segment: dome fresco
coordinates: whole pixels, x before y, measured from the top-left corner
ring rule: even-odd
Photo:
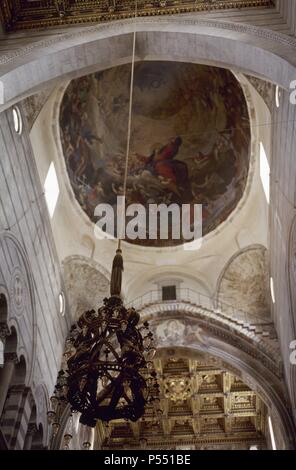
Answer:
[[[237,205],[243,194],[247,182],[250,154],[250,127],[247,106],[242,89],[233,74],[225,69],[188,63],[151,61],[135,63],[132,122],[127,184],[127,204],[137,203],[146,206],[151,203],[160,204],[202,204],[203,224],[203,236],[212,231],[227,218]],[[94,224],[98,220],[94,215],[95,207],[100,203],[108,203],[115,207],[118,196],[122,195],[126,151],[131,65],[126,64],[72,80],[64,93],[60,110],[60,124],[63,152],[72,188],[77,200]],[[146,246],[171,246],[184,242],[170,238],[166,240],[133,240]]]

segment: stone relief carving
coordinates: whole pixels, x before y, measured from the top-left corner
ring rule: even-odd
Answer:
[[[28,123],[29,130],[31,130],[39,114],[46,102],[52,92],[52,88],[45,88],[45,89],[23,100],[22,104],[22,108]]]
[[[64,261],[63,266],[65,287],[71,313],[73,319],[79,317],[85,310],[96,308],[102,303],[104,298],[109,296],[109,281],[106,276],[99,271],[92,262],[88,261],[87,258],[75,257]]]
[[[195,339],[189,336],[190,343],[187,341],[182,342],[180,338],[177,343],[170,340],[170,335],[165,334],[166,328],[161,326],[161,322],[166,325],[169,320],[177,320],[184,324],[190,324],[190,331],[195,332],[198,328],[202,328],[204,332],[202,336],[204,340],[204,347],[207,348],[210,343],[209,337],[213,335],[238,348],[260,361],[274,373],[279,376],[282,376],[282,364],[279,345],[272,323],[265,324],[264,329],[257,333],[247,327],[242,328],[234,323],[223,322],[219,316],[211,313],[213,320],[207,316],[207,311],[202,311],[191,306],[182,305],[178,304],[174,310],[166,310],[165,305],[159,305],[154,308],[149,308],[145,313],[143,317],[149,321],[154,332],[158,347],[168,347],[177,346],[186,347],[189,345],[194,347],[198,344]],[[162,322],[156,321],[161,314]],[[262,317],[259,322],[262,323]],[[264,331],[264,336],[261,335]],[[195,319],[191,316],[194,315]]]
[[[264,247],[253,247],[242,252],[233,258],[224,271],[220,280],[218,291],[218,300],[237,308],[242,311],[246,312],[251,321],[253,317],[261,317],[265,319],[269,319],[268,282],[267,251]]]
[[[21,315],[28,301],[28,289],[26,281],[25,276],[20,268],[16,267],[13,271],[10,282],[10,296],[12,304],[17,315]]]
[[[274,100],[275,86],[271,83],[253,76],[247,75],[246,76],[249,81],[254,87],[256,90],[261,96],[270,111],[272,111]]]
[[[202,333],[202,329],[198,325],[189,323],[189,321],[183,321],[175,319],[171,319],[163,322],[158,325],[155,330],[156,338],[158,345],[161,347],[172,344],[179,345],[199,343],[206,344],[206,341]]]

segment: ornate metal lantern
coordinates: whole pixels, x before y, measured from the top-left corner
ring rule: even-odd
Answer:
[[[55,393],[56,399],[51,400],[64,404],[70,403],[72,411],[81,412],[80,423],[94,428],[97,420],[108,421],[116,419],[123,419],[136,421],[143,416],[146,404],[157,400],[159,391],[152,360],[155,352],[153,344],[153,335],[149,330],[148,322],[139,327],[140,314],[133,308],[125,308],[120,296],[121,286],[121,273],[123,269],[121,250],[117,250],[113,263],[111,282],[111,297],[103,299],[104,304],[99,309],[85,312],[71,329],[70,334],[66,342],[65,358],[67,366],[59,373]]]

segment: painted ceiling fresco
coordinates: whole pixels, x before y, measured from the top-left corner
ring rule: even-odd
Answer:
[[[180,204],[203,204],[203,236],[212,231],[234,210],[243,194],[248,176],[250,149],[250,127],[247,107],[241,87],[230,71],[208,66],[184,63],[150,61],[136,63],[135,70],[133,100],[131,141],[128,164],[127,193],[127,204],[138,203],[146,206],[150,203]],[[108,203],[115,207],[118,196],[122,195],[126,148],[131,66],[127,64],[73,80],[66,90],[61,104],[60,115],[61,136],[64,155],[71,184],[77,200],[90,219],[95,222],[94,210],[98,203]],[[185,240],[173,240],[170,236],[169,240],[137,240],[133,241],[148,246],[169,246],[181,243]]]

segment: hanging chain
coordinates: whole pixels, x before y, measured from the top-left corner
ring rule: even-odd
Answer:
[[[128,117],[127,140],[126,152],[125,167],[124,176],[123,189],[122,193],[125,201],[126,197],[127,180],[128,172],[128,166],[130,147],[131,132],[132,116],[133,97],[134,77],[135,59],[136,37],[136,30],[134,30],[133,35],[132,57],[131,70],[130,90],[129,103]],[[123,221],[125,216],[124,212],[125,208],[125,204],[122,207],[123,214],[122,212],[121,220]],[[137,0],[135,0],[135,19],[137,16]],[[118,243],[118,249],[122,248],[121,247],[121,239],[119,236]]]

